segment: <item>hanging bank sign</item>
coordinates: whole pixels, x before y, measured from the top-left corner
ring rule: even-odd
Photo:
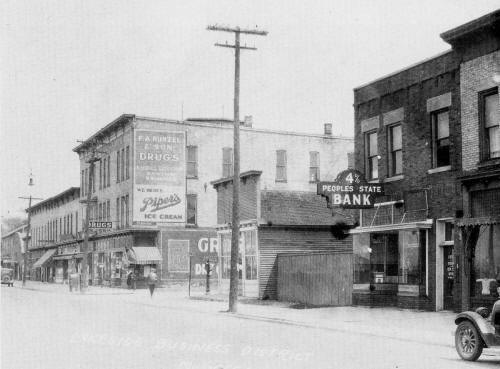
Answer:
[[[133,221],[141,223],[185,223],[186,196],[185,169],[185,132],[138,129],[134,131],[134,176]]]
[[[333,207],[339,207],[347,209],[354,209],[373,208],[377,196],[384,194],[384,189],[382,184],[375,184],[367,182],[360,171],[349,169],[339,173],[334,182],[319,182],[317,186],[317,194],[326,197],[329,205]]]

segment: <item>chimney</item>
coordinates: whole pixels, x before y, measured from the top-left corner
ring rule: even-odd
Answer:
[[[244,119],[244,127],[247,127],[252,128],[253,121],[253,117],[250,115],[249,116],[245,116]]]
[[[325,123],[324,126],[324,134],[330,136],[332,135],[332,123]]]

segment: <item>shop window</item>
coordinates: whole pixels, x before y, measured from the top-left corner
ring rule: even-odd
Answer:
[[[319,167],[319,152],[309,152],[310,159],[309,178],[310,183],[311,182],[318,182],[320,177],[319,172],[320,168]]]
[[[276,181],[279,182],[286,182],[287,180],[287,163],[286,150],[277,150],[276,153]]]
[[[369,181],[370,180],[378,179],[378,153],[377,132],[374,131],[372,132],[365,133],[365,154],[366,176]]]
[[[402,174],[402,128],[401,123],[397,125],[393,125],[388,127],[389,137],[389,151],[388,155],[389,163],[389,175],[390,177]]]
[[[476,244],[474,256],[472,277],[473,285],[473,296],[480,297],[492,297],[496,298],[499,296],[500,278],[500,244],[497,242],[500,238],[500,225],[495,225],[481,226],[479,237]]]
[[[188,146],[187,149],[187,178],[197,178],[198,176],[198,147],[196,146]]]
[[[197,195],[195,194],[188,194],[187,197],[187,224],[194,225],[198,224],[197,223]]]
[[[229,147],[225,147],[224,149],[223,147],[223,172],[222,176],[223,178],[232,176],[233,174],[233,149]]]
[[[480,121],[483,132],[483,146],[482,144],[483,159],[487,159],[500,158],[500,106],[498,88],[496,88],[480,93],[479,98]]]
[[[242,234],[244,241],[243,241],[245,246],[244,250],[245,254],[245,280],[257,280],[257,257],[258,259],[257,250],[257,239],[256,230],[243,231]]]
[[[436,168],[450,165],[450,143],[449,120],[449,110],[443,110],[431,113],[432,131],[432,164],[433,168]]]
[[[258,263],[257,240],[257,232],[255,229],[240,232],[239,247],[239,254],[237,267],[238,269],[239,279],[243,279],[243,275],[246,280],[256,280],[257,278]],[[221,235],[221,261],[220,270],[222,279],[230,279],[230,267],[231,245],[231,233],[226,233]]]
[[[372,233],[358,234],[354,235],[354,284],[380,283],[387,284],[404,284],[419,285],[425,283],[426,263],[426,242],[425,231],[411,230],[403,230],[398,232],[386,233]]]

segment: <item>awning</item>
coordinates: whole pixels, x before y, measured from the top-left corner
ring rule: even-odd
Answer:
[[[500,217],[474,217],[476,218],[470,217],[472,218],[464,218],[457,220],[456,225],[460,227],[476,226],[480,225],[484,225],[499,224],[500,222]]]
[[[74,258],[83,258],[83,257],[82,253],[73,253],[69,254],[64,254],[58,255],[52,258],[55,260],[66,260]]]
[[[156,264],[162,261],[162,257],[158,248],[156,247],[132,247],[129,251],[128,255],[130,264]]]
[[[433,223],[431,218],[426,221],[406,223],[401,223],[382,225],[378,225],[369,227],[357,227],[348,231],[351,234],[367,233],[378,232],[383,232],[400,230],[423,229],[428,229],[432,228]]]
[[[51,250],[47,250],[33,265],[33,268],[39,268],[43,267],[46,263],[50,261],[51,257],[54,255],[57,250],[58,249],[49,249]]]

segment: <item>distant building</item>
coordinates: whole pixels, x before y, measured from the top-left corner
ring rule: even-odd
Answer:
[[[452,46],[460,61],[461,138],[462,144],[462,167],[463,171],[458,179],[463,193],[463,206],[457,216],[457,243],[455,247],[457,254],[455,262],[459,266],[456,278],[459,282],[457,294],[461,296],[459,307],[464,310],[474,307],[491,305],[499,298],[500,288],[500,99],[499,95],[500,75],[500,9],[482,17],[443,33],[441,37]]]
[[[134,270],[139,278],[145,278],[151,268],[158,268],[163,280],[186,279],[189,273],[190,256],[193,276],[202,278],[204,261],[215,258],[219,247],[215,230],[217,215],[217,194],[209,183],[218,178],[231,176],[233,172],[233,122],[222,119],[191,119],[180,121],[122,115],[74,149],[80,158],[81,200],[87,199],[87,190],[91,188],[90,218],[95,221],[112,222],[112,227],[91,235],[92,257],[91,280],[96,283],[123,283],[128,270]],[[262,189],[275,190],[315,191],[317,181],[323,178],[334,178],[337,173],[347,167],[347,153],[353,151],[353,139],[333,136],[329,125],[324,134],[306,134],[255,129],[249,116],[241,126],[241,171],[256,168],[262,172],[261,181]],[[97,150],[93,183],[89,183],[89,161],[93,150]],[[99,272],[100,265],[109,265],[110,274],[100,277]]]
[[[3,267],[12,268],[14,271],[14,279],[21,280],[22,278],[24,264],[23,253],[26,231],[26,225],[22,225],[8,232],[4,235],[2,235],[1,244],[1,264]]]
[[[81,206],[79,201],[80,189],[76,187],[72,187],[52,197],[39,202],[31,207],[31,239],[29,248],[30,252],[30,267],[32,279],[41,281],[62,283],[67,281],[70,271],[81,271],[81,263],[82,255],[79,251],[83,227]]]
[[[240,248],[238,261],[240,288],[242,296],[277,299],[278,295],[278,277],[277,256],[281,254],[307,254],[320,252],[352,254],[352,240],[351,236],[338,240],[331,229],[340,222],[346,223],[350,221],[340,216],[334,216],[325,199],[314,192],[273,190],[265,189],[261,178],[262,172],[253,170],[241,173],[240,196]],[[217,231],[220,244],[218,281],[221,292],[227,292],[229,288],[230,258],[232,230],[231,226],[233,182],[233,178],[224,178],[211,182],[217,192]],[[351,264],[346,269],[351,272]],[[337,285],[342,281],[336,281]],[[329,293],[323,290],[323,294]]]

